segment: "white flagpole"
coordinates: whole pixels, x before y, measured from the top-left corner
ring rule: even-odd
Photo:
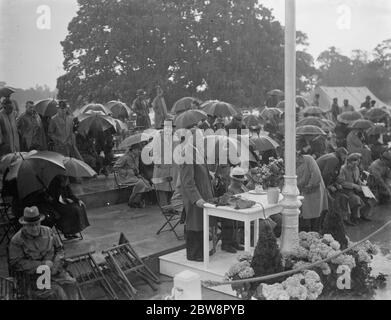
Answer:
[[[281,251],[283,255],[288,255],[293,252],[298,244],[298,221],[301,203],[298,198],[299,192],[297,187],[296,164],[296,111],[295,107],[296,87],[296,17],[295,0],[285,0],[285,178],[285,183],[283,191],[284,198],[283,203],[283,220],[281,246]]]

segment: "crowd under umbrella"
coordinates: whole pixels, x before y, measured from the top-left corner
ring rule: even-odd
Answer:
[[[9,96],[16,91],[15,89],[7,86],[5,87],[0,88],[0,97],[5,97]]]
[[[171,110],[171,113],[175,114],[179,114],[188,110],[194,109],[193,108],[193,103],[196,102],[200,103],[201,102],[197,99],[193,97],[184,97],[175,102]]]
[[[137,133],[128,137],[122,141],[118,147],[118,149],[122,150],[126,150],[137,144],[144,143],[142,142],[147,142],[154,137],[153,136],[153,135],[149,133],[142,132],[138,132],[140,133]]]
[[[308,117],[301,119],[303,120],[298,121],[296,125],[298,127],[308,125],[318,126],[318,127],[322,128],[326,125],[325,124],[319,117],[315,117],[311,116],[312,117]]]
[[[174,121],[174,124],[177,129],[186,129],[191,128],[195,126],[201,121],[203,121],[207,119],[207,115],[204,111],[200,110],[188,110],[178,115]]]
[[[102,112],[106,115],[111,115],[111,111],[103,105],[101,104],[93,103],[91,103],[84,106],[78,110],[78,113],[81,114],[87,113],[89,111],[97,111]]]
[[[117,123],[113,117],[106,115],[100,111],[93,111],[89,110],[87,113],[80,114],[78,117],[79,123],[78,132],[87,135],[90,130],[96,132],[104,131],[110,128],[114,128],[117,132]]]
[[[370,128],[374,125],[372,121],[365,119],[359,119],[349,124],[349,126],[348,127],[352,129],[366,130]]]
[[[200,106],[200,109],[204,111],[206,114],[221,118],[234,116],[240,113],[236,110],[234,106],[226,102],[221,101],[217,100],[210,100],[205,102]]]
[[[37,113],[43,117],[53,117],[57,112],[58,101],[54,99],[44,99],[39,101],[35,102],[34,107]]]
[[[258,127],[263,124],[263,119],[262,119],[258,116],[251,114],[249,115],[244,117],[243,120],[244,124],[248,127]]]
[[[306,108],[302,111],[305,117],[306,116],[315,116],[319,117],[325,114],[325,110],[322,109],[322,108],[315,106],[311,106]]]
[[[380,123],[375,123],[372,127],[366,130],[366,133],[369,135],[379,135],[387,133],[387,129],[384,124]]]
[[[82,161],[78,159],[70,157],[64,157],[63,161],[66,171],[66,175],[71,177],[78,178],[91,178],[96,176],[97,174],[89,165]]]
[[[350,124],[357,120],[362,119],[363,119],[363,117],[361,113],[357,111],[347,111],[349,112],[345,112],[337,116],[337,121],[346,124]]]
[[[113,117],[118,119],[121,118],[128,118],[132,111],[131,110],[126,104],[120,101],[116,101],[112,100],[114,101],[110,101],[104,106],[111,112]]]
[[[254,146],[256,150],[257,150],[261,153],[265,151],[278,149],[279,145],[276,141],[271,138],[267,136],[262,136],[260,137],[251,137],[250,140]]]
[[[373,108],[371,109],[365,113],[364,118],[374,122],[378,122],[386,118],[390,118],[391,116],[390,112],[384,109],[380,108]]]
[[[296,131],[296,135],[299,136],[316,136],[321,135],[325,136],[327,135],[325,131],[320,128],[316,126],[310,125],[303,125],[305,126],[298,127]]]
[[[281,117],[282,113],[283,113],[280,109],[276,108],[264,108],[260,113],[260,117],[265,120],[271,119],[275,119],[277,117]]]
[[[18,195],[22,199],[33,192],[47,188],[52,180],[58,175],[66,175],[66,169],[63,162],[64,157],[58,153],[47,151],[32,151],[10,164],[8,172],[5,177],[6,182],[16,179]]]

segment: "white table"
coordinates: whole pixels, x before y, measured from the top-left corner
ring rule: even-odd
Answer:
[[[259,228],[259,219],[265,219],[272,215],[282,212],[282,206],[279,204],[268,204],[266,194],[262,195],[257,195],[249,193],[242,193],[244,194],[236,195],[244,199],[255,201],[257,204],[251,208],[246,209],[236,210],[233,207],[223,206],[216,207],[215,205],[207,203],[204,207],[203,214],[203,245],[204,267],[207,270],[209,263],[209,217],[211,216],[229,219],[244,222],[244,243],[245,251],[250,251],[250,235],[251,231],[250,226],[252,221],[254,221],[254,246],[257,243],[259,235],[258,236]],[[283,199],[282,195],[280,193],[280,201]]]

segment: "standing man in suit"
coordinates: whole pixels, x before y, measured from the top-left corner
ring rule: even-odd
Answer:
[[[180,165],[179,173],[180,177],[180,188],[186,214],[186,247],[187,259],[193,261],[203,261],[203,212],[204,204],[209,200],[213,198],[213,192],[211,178],[205,160],[200,151],[196,147],[195,143],[197,134],[197,130],[193,129],[193,139],[189,139],[188,143],[185,147],[188,155],[192,155],[191,161],[186,160],[184,164]]]

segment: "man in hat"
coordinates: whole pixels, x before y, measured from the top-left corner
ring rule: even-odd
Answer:
[[[166,120],[168,114],[166,105],[165,100],[163,95],[163,91],[160,86],[156,86],[156,96],[153,101],[152,104],[153,109],[155,118],[154,119],[154,124],[156,129],[160,129],[163,128],[164,120]]]
[[[361,104],[361,108],[366,108],[368,111],[371,107],[371,98],[370,96],[366,96],[366,100]]]
[[[14,110],[14,106],[11,100],[7,99],[3,103],[3,110],[0,111],[0,156],[10,153],[16,152],[20,151],[19,136],[16,123],[16,118]]]
[[[151,122],[149,116],[149,109],[148,104],[146,100],[146,93],[143,89],[138,89],[136,95],[136,99],[133,101],[132,106],[133,111],[136,113],[137,117],[136,122],[136,126],[138,127],[142,127],[143,129],[147,129],[151,127]]]
[[[57,114],[52,117],[49,124],[48,131],[48,137],[52,140],[53,144],[53,151],[61,154],[67,157],[74,157],[83,160],[76,146],[76,141],[73,130],[74,125],[73,121],[73,117],[67,114],[68,107],[66,101],[60,101],[57,106],[58,110]]]
[[[41,221],[45,218],[40,213],[37,207],[25,207],[23,216],[19,220],[23,227],[15,234],[11,240],[9,248],[9,261],[11,269],[15,272],[21,272],[30,278],[29,286],[35,297],[39,299],[73,300],[77,300],[79,295],[76,285],[76,280],[69,275],[63,268],[64,251],[59,239],[50,228],[41,225]],[[37,268],[44,265],[50,268],[51,289],[41,289],[36,286],[38,277]]]
[[[350,133],[348,135],[346,139],[348,153],[360,153],[362,157],[362,163],[364,170],[366,170],[372,162],[372,158],[371,151],[367,145],[365,143],[365,137],[362,129],[352,129]]]
[[[386,203],[391,197],[391,187],[390,183],[391,177],[391,149],[386,149],[381,153],[380,158],[376,160],[370,165],[368,170],[370,174],[368,178],[368,186],[374,194],[379,203],[382,204]]]
[[[335,123],[337,122],[337,118],[340,113],[340,108],[338,104],[338,98],[333,98],[333,102],[331,107],[331,111],[332,119]]]
[[[34,103],[31,101],[26,101],[26,110],[17,120],[17,126],[21,140],[21,151],[40,150],[40,151],[47,150],[46,138],[44,129],[41,118],[36,111],[34,107]]]

